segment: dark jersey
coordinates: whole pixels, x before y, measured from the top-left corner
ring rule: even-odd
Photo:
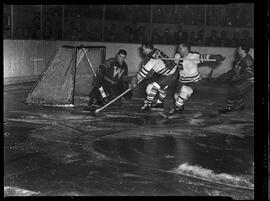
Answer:
[[[159,59],[168,58],[170,57],[168,56],[163,52],[159,50],[154,48],[154,50],[153,51],[149,53],[148,57],[155,59]],[[171,69],[175,67],[176,65],[174,61],[170,60],[163,60],[164,63],[167,69]]]
[[[236,79],[244,79],[249,80],[253,82],[254,80],[254,72],[253,74],[254,66],[254,61],[252,57],[248,54],[243,58],[238,60],[232,70],[233,75],[235,78]]]
[[[104,79],[112,83],[112,84],[116,84],[120,81],[122,81],[123,77],[128,75],[128,67],[125,61],[124,63],[123,61],[122,65],[115,59],[117,58],[111,58],[107,60],[106,61],[105,63],[100,65],[99,69],[104,76]]]

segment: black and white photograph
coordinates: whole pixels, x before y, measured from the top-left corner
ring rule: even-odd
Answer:
[[[228,197],[237,200],[254,200],[255,192],[254,108],[255,104],[254,86],[259,78],[255,76],[254,68],[265,68],[254,63],[254,3],[228,3],[224,4],[107,4],[79,5],[17,5],[3,4],[3,137],[4,197],[23,196],[190,196]]]

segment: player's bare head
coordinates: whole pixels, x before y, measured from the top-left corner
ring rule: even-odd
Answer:
[[[181,56],[183,57],[187,55],[190,51],[190,45],[187,43],[182,43],[178,46],[178,50]]]
[[[121,49],[122,50],[119,50],[118,54],[116,56],[117,61],[121,64],[124,62],[127,55],[127,52],[125,50]]]
[[[243,43],[244,44],[240,44],[237,49],[238,54],[242,57],[243,57],[249,52],[250,48],[251,47],[247,44]]]
[[[149,54],[154,48],[153,43],[149,41],[142,44],[142,50],[144,54]]]

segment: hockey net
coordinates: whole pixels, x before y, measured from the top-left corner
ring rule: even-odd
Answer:
[[[36,84],[35,84],[33,88],[26,99],[27,103],[45,104],[54,105],[61,105],[74,104],[75,98],[77,96],[87,96],[91,90],[91,85],[93,77],[93,74],[87,61],[87,59],[82,50],[82,48],[77,47],[66,46],[62,46],[57,52],[45,68]],[[90,47],[88,46],[83,48],[92,65],[94,72],[99,65],[105,61],[105,54],[106,48],[104,47],[92,46]]]

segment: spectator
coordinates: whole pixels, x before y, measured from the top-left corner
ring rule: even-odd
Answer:
[[[182,6],[177,6],[175,13],[176,23],[179,23],[183,21],[183,17]]]
[[[231,47],[238,47],[240,45],[240,41],[239,32],[234,32],[231,45],[233,46]]]
[[[23,39],[24,35],[24,29],[21,27],[19,27],[17,31],[15,33],[15,37],[19,39]]]
[[[138,41],[136,42],[140,43],[144,43],[142,42],[146,41],[147,37],[146,35],[145,28],[144,26],[140,26],[138,29]]]
[[[136,7],[136,17],[137,21],[144,22],[148,21],[149,17],[150,19],[149,12],[149,6],[145,5],[140,5]]]
[[[53,38],[52,26],[52,22],[50,18],[46,18],[44,23],[43,32],[43,39],[53,39],[54,37]]]
[[[24,39],[28,39],[32,38],[31,35],[31,29],[29,27],[25,27],[27,28],[24,28],[23,33],[23,37]]]
[[[115,42],[117,38],[117,35],[116,28],[115,24],[112,24],[107,27],[106,28],[104,32],[104,40],[112,42]]]
[[[178,44],[185,42],[188,40],[188,36],[187,32],[184,32],[183,27],[183,26],[181,23],[179,26],[178,24],[177,31],[175,33],[175,42]]]
[[[215,7],[208,7],[207,12],[208,10],[207,17],[207,25],[214,26],[216,25],[216,21],[217,17],[216,14]]]
[[[188,43],[192,46],[198,46],[198,40],[195,35],[195,32],[193,31],[191,32],[190,33],[188,39]]]
[[[172,44],[175,42],[172,40],[172,36],[170,32],[169,28],[165,28],[164,31],[164,32],[162,36],[162,43],[165,44]]]
[[[74,40],[80,40],[81,36],[80,27],[81,29],[80,24],[81,23],[77,22],[74,24],[74,28],[71,33],[71,39]]]
[[[73,31],[75,27],[75,22],[74,21],[70,21],[67,27],[67,29],[64,33],[64,38],[68,40],[72,40]]]
[[[217,35],[217,31],[216,30],[213,30],[212,29],[211,34],[207,39],[206,37],[206,42],[205,42],[207,46],[219,46],[219,39]]]
[[[162,6],[156,6],[158,7],[154,7],[153,14],[153,22],[160,23],[164,23],[164,20],[162,16],[163,15],[162,12]]]
[[[133,6],[129,6],[127,7],[127,11],[128,15],[127,13],[127,19],[125,20],[130,21],[134,21],[136,13],[136,12]]]
[[[197,34],[197,41],[198,45],[203,46],[201,45],[205,45],[203,44],[204,38],[204,30],[202,29],[198,31]]]
[[[130,42],[130,35],[129,31],[130,33],[129,26],[127,25],[125,25],[122,32],[121,37],[121,41],[126,42]]]
[[[98,26],[94,26],[96,27],[92,27],[94,28],[90,31],[89,36],[90,40],[95,41],[101,40],[100,30],[99,32],[100,28]]]
[[[137,34],[137,29],[133,27],[130,27],[130,36],[131,42],[136,42],[137,40],[138,35]]]
[[[220,46],[223,47],[229,47],[230,45],[230,39],[228,38],[227,33],[224,29],[221,33],[220,42]]]
[[[202,6],[196,6],[193,8],[194,12],[194,17],[195,25],[199,25],[199,26],[204,24],[204,7]]]
[[[40,33],[40,18],[39,16],[35,16],[32,20],[32,24],[29,29],[30,29],[29,32],[31,33],[28,33],[32,36],[29,36],[35,39],[39,38],[38,37],[37,34],[38,30]]]
[[[188,10],[188,6],[183,6],[183,11],[182,9],[183,15],[183,23],[186,24],[191,24],[189,23],[190,21],[190,14]]]
[[[162,43],[162,40],[160,34],[159,34],[157,29],[155,27],[152,32],[152,40],[154,44],[158,44]]]
[[[219,8],[220,13],[219,17],[220,15],[220,19],[219,24],[222,26],[226,26],[227,21],[226,16],[227,18],[226,13],[226,7],[223,6]]]
[[[41,39],[41,32],[39,28],[36,32],[36,35],[37,39]]]
[[[11,37],[11,32],[10,27],[5,27],[4,32],[4,39],[10,39]]]
[[[235,24],[233,25],[238,27],[239,26],[245,26],[245,24],[243,24],[241,16],[239,12],[236,12],[235,19],[235,23],[234,21]]]
[[[241,34],[241,40],[240,38],[241,44],[245,44],[249,46],[249,47],[253,47],[253,41],[251,37],[249,36],[249,32],[247,30],[243,30]]]
[[[119,14],[120,14],[119,18],[120,16],[119,20],[121,21],[125,21],[126,19],[126,11],[125,10],[126,6],[124,5],[119,5]]]
[[[100,29],[98,25],[95,25],[91,24],[91,25],[86,27],[86,35],[84,35],[84,38],[91,41],[96,41],[101,40]]]
[[[132,38],[133,40],[131,41],[136,42],[137,42],[139,37],[139,29],[137,27],[137,23],[135,22],[134,21],[131,25],[132,29],[131,27],[131,32]]]
[[[86,21],[82,20],[80,23],[79,21],[80,25],[80,38],[78,39],[82,40],[85,40],[85,34],[87,31],[87,26]]]

